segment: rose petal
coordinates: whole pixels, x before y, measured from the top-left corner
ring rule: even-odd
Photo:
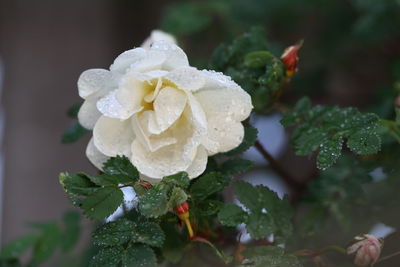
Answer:
[[[172,35],[167,33],[160,30],[153,30],[148,38],[142,43],[141,47],[149,49],[150,47],[153,42],[160,41],[165,41],[173,43],[176,43],[176,39]]]
[[[90,69],[85,71],[80,75],[80,76],[78,80],[78,86],[79,94],[81,98],[85,99],[89,96],[99,91],[104,89],[112,83],[112,75],[110,71],[103,69]]]
[[[167,57],[165,53],[162,51],[156,51],[148,50],[146,55],[142,58],[131,64],[129,71],[144,72],[150,71],[153,70],[159,70],[164,62],[165,62]]]
[[[147,53],[146,49],[140,48],[135,48],[124,52],[117,57],[114,61],[114,62],[110,67],[111,72],[113,72],[119,74],[125,74],[128,68],[133,64],[141,60],[145,57],[146,57]]]
[[[101,115],[96,106],[97,100],[98,102],[98,97],[94,96],[91,96],[86,99],[80,108],[78,114],[78,118],[79,122],[83,127],[87,129],[92,130],[95,124]]]
[[[132,144],[132,153],[131,160],[133,165],[144,175],[154,179],[162,179],[162,177],[174,174],[181,171],[185,170],[189,167],[191,163],[189,159],[184,159],[182,153],[182,148],[179,148],[176,144],[164,147],[157,150],[153,152],[145,148],[140,141],[136,139]]]
[[[181,115],[186,105],[187,98],[186,94],[182,91],[171,87],[165,87],[161,89],[161,90],[155,100],[153,106],[154,106],[155,116],[157,123],[161,132],[165,130],[171,126]]]
[[[190,109],[187,107],[182,115],[165,134],[169,134],[177,140],[176,144],[169,145],[152,152],[140,138],[136,139],[132,144],[132,151],[131,162],[137,167],[140,172],[149,177],[154,178],[161,178],[164,176],[171,175],[180,171],[185,171],[191,165],[197,148],[200,143],[201,137],[195,133],[197,133],[196,124],[193,123],[192,115]]]
[[[154,117],[154,111],[146,111],[138,116],[133,116],[132,123],[133,129],[138,139],[142,144],[144,146],[149,150],[153,152],[165,146],[177,143],[177,139],[173,135],[173,131],[168,131],[160,134],[154,135],[149,131],[149,125]]]
[[[119,92],[118,88],[117,90],[112,91],[98,101],[96,105],[98,110],[105,116],[112,118],[120,119],[124,120],[129,118],[132,114],[141,110],[143,106],[134,106],[135,103],[134,100],[132,105],[128,107],[123,106],[117,99],[117,95]]]
[[[194,91],[195,91],[204,86],[205,82],[205,78],[203,74],[198,70],[196,68],[190,67],[186,67],[182,68],[176,69],[168,73],[169,74],[165,76],[165,78],[173,83],[179,88],[183,90]]]
[[[201,145],[197,147],[196,155],[194,159],[192,160],[192,164],[186,170],[190,178],[195,178],[197,177],[205,171],[207,163],[208,157],[206,149],[202,146]]]
[[[180,48],[175,44],[165,41],[158,41],[153,43],[150,49],[150,51],[162,51],[166,54],[166,59],[162,65],[162,69],[165,70],[170,70],[178,68],[183,67],[189,66],[188,60],[186,55],[182,49]]]
[[[253,107],[251,102],[251,98],[247,92],[246,92],[228,77],[222,74],[218,74],[214,72],[202,70],[205,75],[206,73],[207,80],[206,85],[200,90],[194,93],[195,97],[200,103],[208,118],[216,115],[223,114],[227,116],[232,116],[233,119],[237,121],[243,121],[249,116]]]
[[[233,120],[229,117],[221,115],[222,116],[215,116],[211,118],[208,118],[208,138],[202,140],[202,143],[205,147],[210,155],[214,154],[218,152],[226,152],[231,150],[237,147],[242,142],[244,135],[244,128],[242,124]]]
[[[92,137],[88,144],[86,150],[86,155],[91,163],[97,168],[101,170],[103,165],[109,158],[109,157],[103,154],[98,150],[94,144],[93,138]]]
[[[94,143],[98,150],[102,153],[106,155],[111,157],[115,156],[120,155],[130,156],[130,147],[132,142],[135,138],[135,135],[133,131],[132,126],[131,120],[122,120],[101,116],[94,127],[93,134]]]

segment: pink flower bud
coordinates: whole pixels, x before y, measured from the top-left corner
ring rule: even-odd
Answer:
[[[354,263],[357,266],[371,266],[380,258],[381,250],[383,245],[383,241],[379,239],[372,235],[366,234],[362,236],[356,236],[353,244],[347,248],[347,254],[355,254]]]

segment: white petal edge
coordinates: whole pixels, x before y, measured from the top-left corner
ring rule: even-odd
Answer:
[[[141,72],[148,72],[154,70],[160,70],[162,65],[166,61],[167,57],[165,53],[162,51],[152,50],[148,50],[145,56],[142,58],[131,64],[129,69],[128,72],[132,71]]]
[[[148,49],[149,49],[152,43],[159,41],[166,41],[172,43],[177,43],[175,37],[172,35],[160,30],[153,30],[148,38],[142,43],[141,47]]]
[[[122,120],[101,116],[97,122],[93,130],[93,137],[94,143],[97,149],[102,153],[108,156],[113,157],[119,155],[124,155],[128,157],[130,156],[130,150],[131,144],[135,138],[135,136],[132,127],[131,120]]]
[[[91,138],[87,146],[86,151],[86,155],[90,162],[97,168],[101,170],[103,165],[109,158],[109,157],[103,154],[98,150],[94,144],[93,138]]]
[[[191,164],[191,162],[189,159],[185,159],[182,155],[182,148],[178,148],[174,145],[164,147],[154,152],[152,152],[143,146],[140,141],[136,139],[132,144],[132,154],[131,159],[132,163],[139,171],[139,172],[148,177],[154,179],[161,179],[162,177],[174,174],[178,172],[186,170]]]
[[[206,81],[204,74],[200,71],[195,68],[191,67],[186,67],[182,68],[176,69],[168,73],[164,78],[175,84],[179,89],[191,91],[195,91],[201,88],[205,85],[205,81]]]
[[[253,107],[250,95],[235,83],[228,77],[222,74],[218,74],[214,72],[207,71],[203,71],[203,73],[207,73],[207,84],[200,90],[195,92],[194,94],[196,98],[200,103],[208,117],[217,116],[220,114],[224,114],[231,117],[237,121],[243,121],[249,116]]]
[[[132,105],[128,107],[124,107],[117,99],[117,94],[120,90],[116,89],[116,90],[110,92],[104,97],[100,99],[97,103],[97,108],[103,115],[108,117],[113,118],[124,120],[128,119],[131,115],[141,110],[143,108],[140,106],[136,106]]]
[[[244,134],[244,128],[241,122],[237,122],[228,117],[222,115],[220,116],[215,116],[211,118],[208,118],[208,136],[202,140],[202,144],[204,145],[207,150],[209,155],[212,155],[216,153],[226,152],[231,150],[235,148],[240,145],[243,140]]]
[[[79,96],[84,99],[85,99],[89,96],[103,89],[109,85],[112,81],[112,74],[110,71],[103,69],[90,69],[85,71],[83,71],[78,80],[78,84]]]
[[[80,108],[78,114],[78,118],[79,122],[83,127],[87,129],[92,130],[95,124],[100,117],[101,115],[96,106],[97,101],[99,97],[91,96],[93,97],[88,97],[84,102]]]
[[[191,179],[195,178],[199,176],[205,171],[207,164],[208,159],[208,155],[206,149],[201,145],[197,147],[196,155],[191,164],[186,171]]]
[[[136,62],[137,62],[143,59],[147,54],[147,50],[139,47],[140,48],[135,48],[124,52],[119,55],[114,61],[112,65],[110,67],[111,72],[119,74],[125,74],[129,67]]]
[[[165,70],[171,70],[182,67],[186,67],[189,66],[188,58],[187,57],[185,53],[180,47],[173,43],[166,41],[155,41],[151,46],[150,50],[157,51],[162,51],[166,54],[166,59],[162,65],[162,69]]]

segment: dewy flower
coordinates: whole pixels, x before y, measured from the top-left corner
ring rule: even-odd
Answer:
[[[383,245],[382,241],[378,239],[372,235],[366,234],[362,236],[355,236],[355,242],[347,248],[347,252],[350,256],[350,254],[355,254],[354,263],[357,266],[372,266],[379,258],[381,253],[381,249]]]
[[[227,76],[213,71],[201,70],[189,66],[185,53],[175,44],[165,41],[156,41],[147,49],[141,47],[126,51],[117,57],[109,70],[101,69],[91,69],[82,73],[78,82],[79,94],[85,101],[78,114],[79,121],[85,127],[93,130],[93,137],[88,145],[86,153],[90,161],[100,169],[106,158],[121,155],[127,156],[145,179],[155,182],[166,176],[185,170],[191,178],[197,177],[205,170],[208,156],[221,152],[226,152],[238,146],[243,141],[244,131],[242,123],[249,115],[252,109],[251,98],[245,91]]]
[[[172,35],[167,33],[160,30],[153,30],[148,38],[142,43],[141,47],[146,48],[150,48],[151,44],[158,41],[164,41],[176,44],[177,43],[175,37]]]

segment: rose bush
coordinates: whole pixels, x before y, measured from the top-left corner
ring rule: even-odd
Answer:
[[[197,177],[205,170],[208,156],[233,149],[241,143],[244,135],[244,129],[241,122],[248,117],[252,109],[251,97],[228,76],[213,71],[197,69],[189,65],[187,57],[183,50],[173,43],[165,41],[155,41],[149,49],[141,47],[126,51],[117,57],[109,70],[101,69],[90,69],[82,73],[78,81],[79,94],[85,101],[80,110],[78,116],[81,125],[88,129],[93,129],[93,137],[89,143],[86,152],[89,159],[100,170],[103,163],[109,156],[126,155],[146,179],[156,181],[165,176],[185,170],[191,178]]]

